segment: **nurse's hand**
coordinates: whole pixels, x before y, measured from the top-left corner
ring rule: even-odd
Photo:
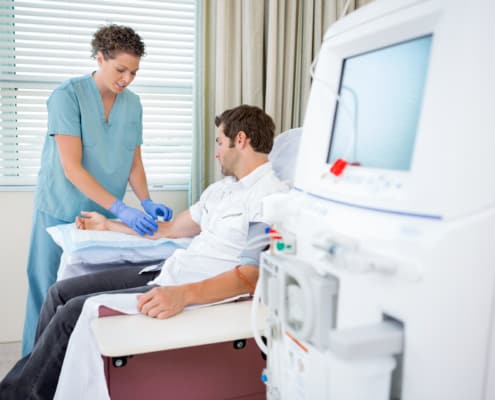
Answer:
[[[173,213],[172,209],[163,204],[153,202],[150,198],[141,201],[142,206],[147,213],[155,219],[161,216],[164,221],[168,221],[172,219]]]
[[[141,295],[138,295],[138,310],[142,313],[151,317],[161,319],[165,319],[182,312],[186,304],[185,301],[185,287],[181,285],[177,286],[168,286],[156,287]]]
[[[157,230],[158,226],[154,220],[148,215],[141,211],[126,205],[121,201],[117,199],[111,206],[108,210],[120,219],[120,220],[130,227],[140,235],[144,235],[146,234],[151,236]]]

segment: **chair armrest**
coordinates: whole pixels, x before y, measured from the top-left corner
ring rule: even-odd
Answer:
[[[173,317],[163,320],[154,319],[141,314],[133,315],[120,315],[97,319],[92,322],[92,328],[102,355],[112,357],[124,356],[223,342],[232,340],[252,338],[252,333],[250,316],[252,300],[220,304],[187,310]],[[258,329],[262,332],[267,314],[267,310],[261,304],[258,313]]]

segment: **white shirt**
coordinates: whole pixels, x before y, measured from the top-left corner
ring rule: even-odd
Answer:
[[[189,211],[194,222],[201,226],[201,233],[194,238],[188,248],[176,250],[172,256],[168,258],[163,267],[159,276],[150,283],[161,285],[181,284],[206,279],[231,269],[240,263],[241,254],[247,244],[249,224],[256,222],[263,222],[262,209],[262,199],[270,194],[289,191],[289,186],[277,178],[270,163],[266,162],[239,181],[230,176],[209,186],[202,194],[199,201],[190,207]]]

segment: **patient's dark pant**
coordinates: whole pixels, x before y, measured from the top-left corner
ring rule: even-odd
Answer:
[[[152,287],[145,285],[157,275],[159,271],[138,274],[139,268],[134,267],[122,267],[116,270],[91,274],[59,281],[50,288],[41,312],[36,334],[35,344],[32,353],[21,359],[8,374],[0,384],[0,400],[53,400],[68,342],[82,309],[85,299],[96,294],[109,293],[139,293],[148,291]]]

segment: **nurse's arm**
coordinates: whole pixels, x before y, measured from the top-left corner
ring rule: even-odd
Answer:
[[[146,235],[147,238],[155,239],[164,238],[173,238],[192,237],[200,233],[201,227],[192,220],[189,209],[181,213],[171,221],[165,222],[158,222],[158,230],[152,236]],[[81,211],[82,217],[76,217],[76,228],[84,230],[106,230],[134,235],[138,235],[135,231],[126,225],[119,221],[110,220],[96,212]]]
[[[129,176],[128,181],[133,191],[141,202],[144,199],[150,198],[144,167],[142,161],[141,150],[140,146],[136,146],[134,154],[133,159]]]
[[[154,318],[163,319],[170,317],[179,313],[188,305],[212,303],[236,296],[253,292],[252,286],[255,286],[258,278],[259,268],[253,265],[243,265],[237,269],[233,269],[211,278],[198,282],[174,286],[166,286],[156,287],[144,294],[138,296],[138,310],[142,313]]]
[[[116,198],[104,189],[99,183],[82,165],[82,143],[80,138],[76,136],[72,136],[61,134],[55,134],[55,138],[63,170],[66,178],[85,195],[92,200],[106,209],[110,208]]]

